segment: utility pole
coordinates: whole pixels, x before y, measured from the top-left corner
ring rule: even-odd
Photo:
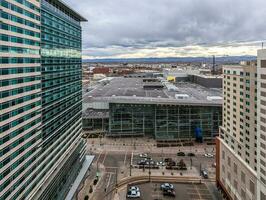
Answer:
[[[192,158],[190,158],[191,165],[190,169],[192,169]]]

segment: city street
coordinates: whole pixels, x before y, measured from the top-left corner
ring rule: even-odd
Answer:
[[[85,195],[90,195],[90,199],[99,200],[110,200],[114,199],[115,187],[117,182],[122,179],[131,175],[133,176],[148,175],[149,170],[147,169],[143,170],[138,168],[137,162],[142,159],[138,154],[146,153],[152,158],[154,162],[158,162],[162,161],[166,158],[171,158],[172,160],[177,162],[183,159],[187,166],[187,170],[173,170],[165,169],[165,166],[160,166],[159,169],[150,169],[152,175],[175,175],[180,176],[180,172],[184,176],[200,177],[200,169],[205,169],[208,171],[210,180],[214,180],[215,176],[215,169],[212,164],[215,162],[214,158],[208,158],[204,156],[204,152],[208,152],[216,153],[212,151],[214,147],[205,145],[199,145],[191,147],[167,147],[159,148],[154,145],[154,140],[142,138],[142,140],[138,137],[139,145],[132,143],[132,139],[127,139],[123,138],[121,141],[112,139],[88,139],[88,144],[87,146],[89,154],[94,154],[95,158],[92,166],[91,175],[90,174],[91,180],[85,180],[86,183],[79,193],[79,199],[83,199]],[[208,182],[207,189],[214,199],[219,199],[219,193],[216,191],[215,182]],[[93,177],[99,175],[99,181],[94,189],[93,193],[89,194],[89,188],[93,181]],[[185,152],[185,154],[192,151],[196,156],[191,157],[187,156],[176,156],[179,151]],[[146,190],[144,189],[144,194]]]

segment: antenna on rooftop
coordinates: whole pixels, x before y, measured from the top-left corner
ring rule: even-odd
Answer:
[[[262,50],[264,46],[264,42],[262,42]]]

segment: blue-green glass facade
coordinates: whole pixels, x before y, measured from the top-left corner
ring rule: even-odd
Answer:
[[[45,3],[42,7],[42,28],[41,26],[42,33],[41,54],[42,58],[41,61],[42,65],[41,69],[42,75],[42,104],[43,110],[42,114],[43,123],[42,134],[44,139],[52,136],[55,138],[65,131],[57,129],[62,127],[66,130],[73,124],[69,122],[71,118],[80,119],[81,117],[82,98],[81,93],[81,48],[81,28],[79,23],[74,23],[67,20],[53,12]]]
[[[190,139],[194,139],[196,136],[196,129],[200,129],[202,133],[202,137],[206,139],[210,139],[217,135],[219,131],[219,127],[222,122],[222,107],[220,106],[180,105],[170,105],[150,104],[142,104],[110,103],[109,118],[109,126],[108,135],[112,136],[127,135],[148,135],[152,136],[157,140],[169,140]]]
[[[59,0],[0,0],[0,7],[0,125],[0,200],[12,199],[64,199],[65,195],[78,172],[83,161],[85,148],[85,142],[80,138],[81,130],[81,32],[80,22],[85,20]]]
[[[41,155],[44,160],[41,164],[46,169],[41,172],[44,176],[48,173],[52,174],[53,178],[46,177],[45,183],[47,186],[43,191],[35,193],[32,198],[41,199],[64,199],[65,195],[78,172],[84,159],[85,142],[80,138],[82,127],[81,119],[82,111],[82,98],[81,81],[82,77],[81,64],[81,30],[80,21],[74,18],[60,6],[57,1],[42,0],[41,5],[41,71],[42,83],[41,87],[42,91],[42,141],[41,145],[42,151]]]

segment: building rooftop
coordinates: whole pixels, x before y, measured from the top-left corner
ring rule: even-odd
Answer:
[[[143,87],[147,83],[143,82],[143,78],[132,78],[118,77],[111,79],[108,83],[100,84],[92,90],[83,95],[83,103],[89,103],[97,101],[103,102],[116,103],[136,103],[159,104],[182,104],[186,105],[195,104],[200,105],[204,104],[213,105],[222,105],[222,99],[214,98],[207,98],[209,97],[218,96],[222,97],[222,89],[212,88],[206,88],[197,84],[189,82],[183,82],[173,83],[173,86],[175,86],[175,90],[167,90],[167,87],[162,88],[164,89],[156,88],[152,89]],[[185,99],[177,99],[176,94],[185,94],[189,97]]]
[[[76,19],[78,21],[87,21],[87,19],[82,16],[77,12],[74,10],[69,6],[67,4],[60,0],[45,0],[49,3],[53,5],[54,5],[54,7],[59,9],[60,7],[60,10],[66,14],[68,14],[72,17]],[[42,1],[42,4],[46,2],[44,1]]]

